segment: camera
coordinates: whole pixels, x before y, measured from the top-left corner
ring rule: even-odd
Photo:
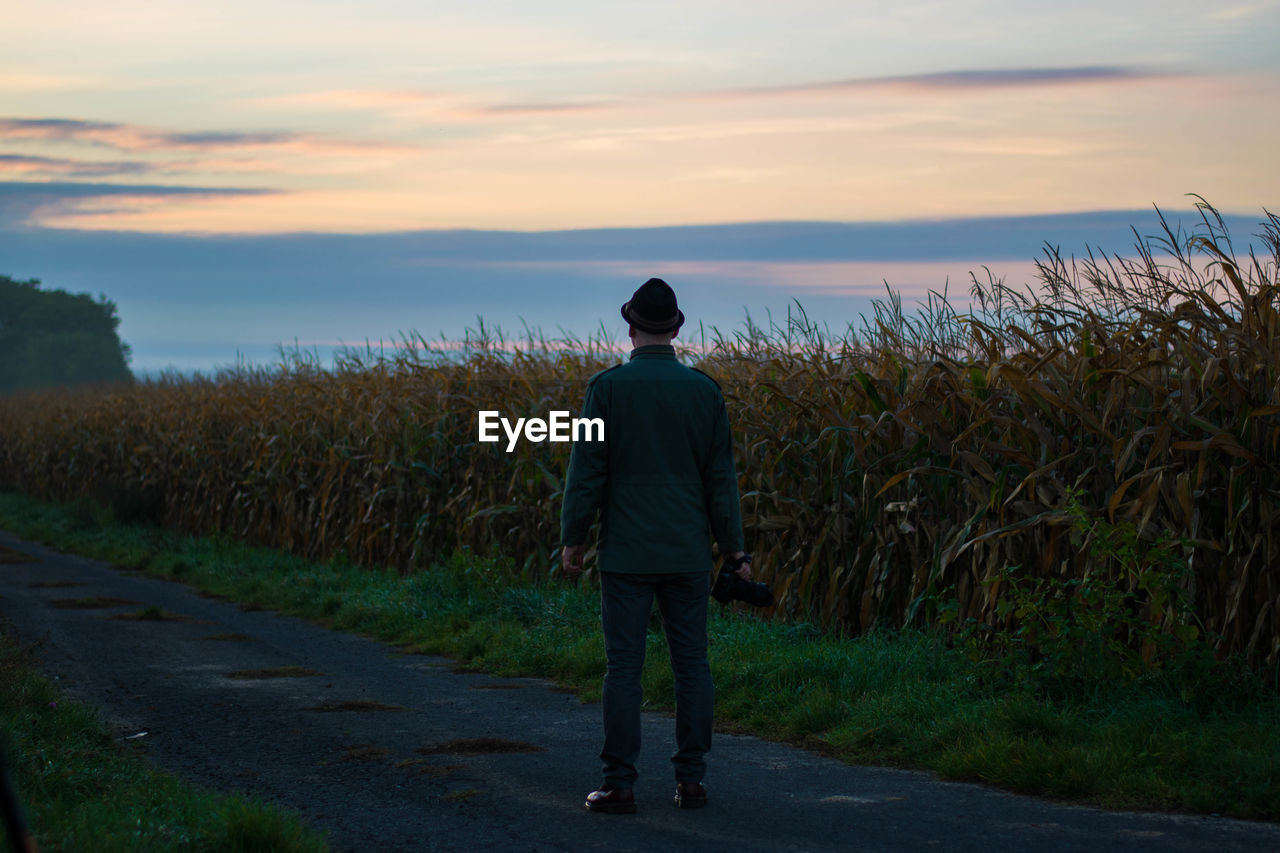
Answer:
[[[722,564],[711,591],[712,596],[724,605],[737,599],[755,607],[767,607],[774,604],[774,596],[766,584],[744,580],[736,572],[742,565],[751,563],[751,554],[746,554],[737,561],[727,555]]]

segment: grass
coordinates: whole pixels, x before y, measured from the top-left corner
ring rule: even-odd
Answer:
[[[1192,674],[1157,671],[1139,679],[1107,682],[1055,680],[1052,691],[1030,676],[1035,665],[952,646],[940,635],[911,631],[843,638],[803,624],[770,623],[713,605],[709,627],[720,726],[804,745],[852,762],[930,769],[948,779],[984,781],[1006,789],[1110,807],[1214,812],[1249,818],[1280,819],[1280,697],[1259,678],[1232,664],[1214,664]],[[575,690],[588,702],[599,698],[604,656],[594,583],[523,585],[510,565],[464,554],[411,576],[360,569],[343,560],[319,563],[223,539],[194,538],[148,527],[115,525],[101,509],[73,509],[0,494],[0,528],[241,601],[246,600],[422,652],[453,656],[462,666],[503,676],[543,676]],[[654,623],[644,678],[648,707],[670,708],[674,697],[661,632]]]
[[[38,848],[47,851],[221,851],[322,851],[328,849],[321,837],[287,812],[248,799],[206,791],[150,769],[141,758],[118,745],[91,710],[63,698],[34,668],[28,656],[10,639],[0,635],[0,718],[3,722],[2,737],[11,750],[19,788]]]

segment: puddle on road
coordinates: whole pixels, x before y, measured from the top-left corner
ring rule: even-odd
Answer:
[[[197,623],[202,621],[186,615],[166,611],[157,606],[149,606],[140,610],[128,613],[116,614],[105,618],[116,620],[151,622],[166,622]]]
[[[473,788],[467,788],[453,790],[444,795],[444,799],[454,802],[464,802],[473,798],[479,796],[483,793],[481,790]]]
[[[439,777],[447,776],[463,768],[463,764],[438,765],[429,763],[425,758],[415,758],[399,761],[394,766],[398,769],[409,770],[418,775],[427,775]]]
[[[371,744],[357,744],[343,747],[342,759],[346,761],[359,762],[372,762],[384,760],[390,753],[387,749]]]
[[[367,700],[351,700],[349,701],[330,701],[312,707],[306,710],[321,712],[394,712],[409,711],[405,706],[393,705]]]
[[[302,666],[281,666],[270,668],[232,671],[225,674],[226,679],[247,680],[281,678],[298,678],[324,675],[322,673]]]
[[[492,737],[483,737],[479,738],[460,738],[422,747],[415,751],[422,755],[453,754],[496,754],[538,752],[545,751],[544,748],[526,742]]]
[[[55,599],[48,601],[49,606],[58,609],[102,609],[135,605],[139,603],[132,600],[110,597],[102,597],[92,596],[90,597]]]
[[[39,562],[38,558],[32,556],[23,552],[8,548],[4,546],[0,546],[0,564],[6,564],[29,563]]]

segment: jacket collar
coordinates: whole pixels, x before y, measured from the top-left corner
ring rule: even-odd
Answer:
[[[634,348],[630,354],[630,359],[634,360],[638,358],[645,359],[662,359],[675,360],[675,351],[673,345],[648,345]]]

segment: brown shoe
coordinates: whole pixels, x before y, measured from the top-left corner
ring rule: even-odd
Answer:
[[[706,807],[708,800],[706,791],[703,785],[699,783],[678,783],[674,799],[674,804],[677,808],[692,809]]]
[[[587,810],[612,814],[626,814],[635,813],[637,809],[632,789],[615,788],[606,784],[586,797],[585,807]]]

